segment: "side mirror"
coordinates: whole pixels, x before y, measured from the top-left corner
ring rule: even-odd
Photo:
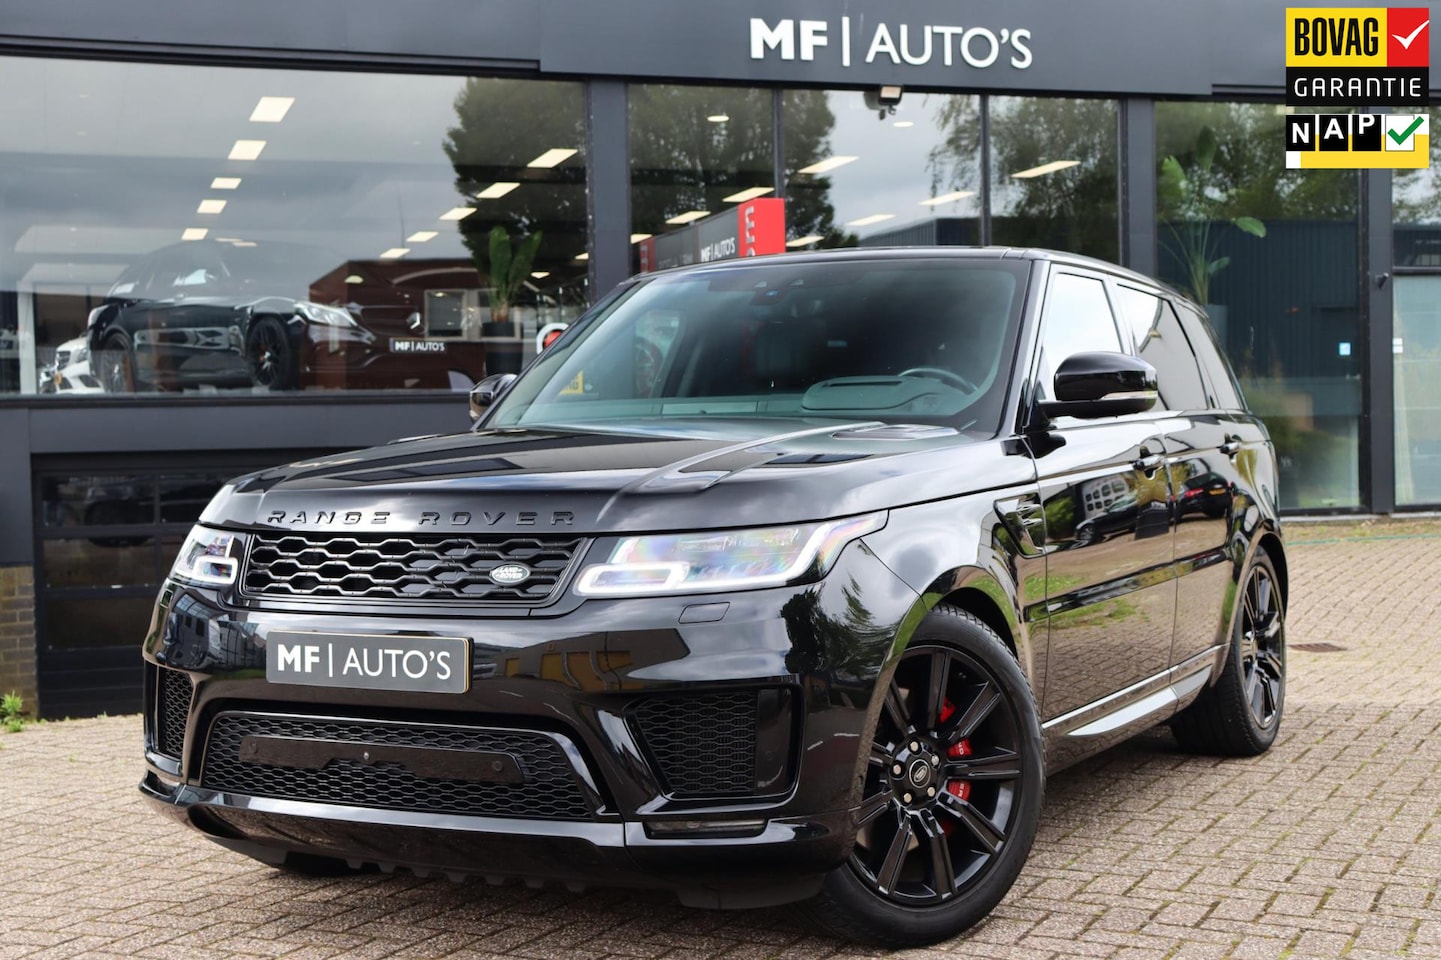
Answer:
[[[479,420],[485,409],[494,403],[511,385],[518,377],[513,373],[502,373],[489,376],[476,383],[470,390],[469,399],[470,418],[473,423]]]
[[[1158,397],[1157,373],[1152,366],[1139,358],[1124,354],[1108,352],[1088,352],[1072,355],[1060,364],[1054,379],[1054,400],[1041,403],[1041,411],[1048,419],[1065,416],[1089,419],[1140,413],[1152,409]]]

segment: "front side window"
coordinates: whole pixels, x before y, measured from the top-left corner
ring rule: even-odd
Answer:
[[[1076,353],[1101,351],[1120,352],[1122,348],[1108,298],[1102,280],[1068,273],[1057,273],[1052,276],[1046,304],[1042,335],[1040,388],[1042,399],[1053,400],[1053,380],[1056,370],[1065,359]]]
[[[588,423],[635,418],[766,417],[938,423],[989,433],[996,429],[1012,356],[1027,267],[1024,263],[957,259],[750,263],[689,275],[663,276],[641,284],[548,352],[502,401],[487,425]]]

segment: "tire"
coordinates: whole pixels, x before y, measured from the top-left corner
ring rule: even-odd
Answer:
[[[960,608],[942,604],[928,615],[899,661],[890,682],[876,694],[883,697],[856,816],[857,842],[848,862],[826,876],[820,892],[801,907],[828,934],[861,943],[893,948],[928,945],[954,936],[986,916],[1010,889],[1028,856],[1036,831],[1044,790],[1044,757],[1039,721],[1031,689],[1014,656],[986,624]]]
[[[1195,702],[1172,719],[1170,726],[1182,748],[1190,752],[1226,756],[1255,756],[1267,751],[1277,737],[1283,713],[1285,688],[1285,651],[1284,606],[1274,563],[1263,547],[1258,549],[1241,582],[1241,601],[1234,624],[1226,662],[1216,683],[1205,689]]]
[[[100,350],[91,362],[97,364],[96,377],[107,393],[130,393],[136,390],[135,366],[130,335],[122,331],[116,331],[107,335],[102,342]]]
[[[246,335],[245,357],[252,385],[272,390],[295,390],[298,386],[298,368],[296,354],[284,324],[277,317],[267,316],[253,320]]]

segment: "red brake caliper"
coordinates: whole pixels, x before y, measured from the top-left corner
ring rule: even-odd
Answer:
[[[966,781],[951,780],[946,783],[945,788],[951,794],[962,800],[968,800],[970,795],[970,783]],[[963,739],[947,748],[947,756],[951,759],[960,759],[971,755],[972,751],[968,739]],[[956,706],[947,698],[943,702],[939,717],[940,722],[945,723],[956,711]],[[950,832],[951,826],[950,821],[944,821],[942,825],[946,832]]]

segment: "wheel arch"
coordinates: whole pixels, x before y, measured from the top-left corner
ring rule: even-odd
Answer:
[[[1265,549],[1276,569],[1283,604],[1289,604],[1289,572],[1283,543],[1277,531],[1269,528],[1258,539],[1257,546]]]
[[[1239,558],[1236,562],[1233,584],[1238,588],[1259,551],[1264,550],[1275,568],[1278,579],[1283,612],[1289,607],[1289,572],[1283,543],[1278,524],[1268,520],[1256,528],[1248,540],[1240,540],[1245,549],[1238,548]],[[1232,635],[1243,600],[1240,589],[1236,589],[1224,611],[1223,628],[1216,639],[1220,647],[1207,686],[1214,687],[1229,659]]]
[[[892,663],[909,645],[926,617],[939,605],[951,605],[970,613],[994,631],[1017,661],[1028,680],[1034,685],[1037,681],[1034,653],[1023,615],[1022,604],[1015,584],[1002,567],[1000,572],[986,567],[968,565],[946,571],[921,593],[912,609],[903,620],[892,651]]]
[[[992,592],[987,592],[978,584],[973,584],[954,591],[940,599],[939,603],[955,606],[975,616],[981,620],[997,634],[1013,655],[1019,659],[1015,628],[1012,623],[1014,616],[1008,617],[994,597]]]

